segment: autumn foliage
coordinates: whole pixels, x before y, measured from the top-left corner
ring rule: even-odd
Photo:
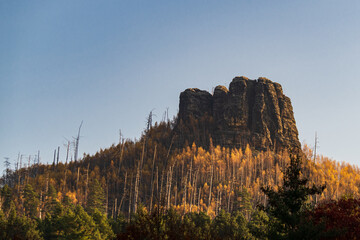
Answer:
[[[337,201],[331,200],[323,202],[316,206],[314,210],[310,212],[310,218],[314,223],[319,224],[324,224],[327,231],[337,232],[341,234],[335,239],[355,239],[359,238],[360,234],[360,199],[348,198],[343,198]]]
[[[52,208],[62,213],[63,220],[67,218],[66,213],[72,214],[69,219],[78,219],[77,215],[91,226],[98,224],[98,235],[105,236],[112,235],[106,226],[111,224],[114,233],[124,231],[125,225],[137,228],[129,223],[141,214],[142,220],[155,221],[158,216],[180,217],[180,221],[193,231],[201,231],[189,220],[189,216],[206,221],[203,214],[221,225],[223,221],[230,221],[229,226],[239,226],[243,215],[246,225],[253,235],[263,239],[266,234],[267,224],[272,221],[264,212],[259,212],[257,206],[269,204],[269,197],[261,189],[268,187],[276,192],[284,188],[284,176],[291,162],[288,152],[256,151],[248,145],[243,148],[229,148],[213,145],[210,137],[208,147],[197,146],[196,142],[189,144],[178,143],[172,131],[174,125],[170,122],[163,122],[147,128],[141,138],[136,141],[121,139],[119,143],[90,156],[86,154],[80,161],[67,163],[60,162],[52,165],[36,164],[8,171],[6,177],[2,177],[2,191],[0,203],[5,219],[12,210],[21,216],[41,222],[46,221],[61,221],[56,218],[48,218]],[[317,208],[310,214],[315,223],[325,222],[327,230],[339,226],[343,230],[348,228],[347,234],[359,234],[355,230],[359,206],[357,200],[360,196],[360,169],[356,166],[339,162],[319,155],[314,159],[311,149],[304,144],[304,158],[299,164],[299,177],[306,180],[306,187],[327,185],[321,194],[308,196],[302,200],[309,206]],[[63,204],[63,208],[54,208],[59,203]],[[180,215],[168,215],[170,210]],[[104,216],[112,220],[107,225]],[[355,225],[345,225],[348,220]],[[344,197],[353,197],[344,202]],[[337,220],[332,220],[332,211]],[[154,215],[155,209],[161,211]],[[341,216],[341,211],[347,213]]]

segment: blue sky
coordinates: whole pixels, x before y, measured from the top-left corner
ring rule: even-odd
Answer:
[[[228,85],[235,76],[243,75],[253,79],[265,77],[282,84],[285,94],[291,98],[301,141],[313,146],[315,130],[319,137],[319,153],[341,161],[359,165],[357,138],[360,134],[359,92],[360,88],[360,27],[360,1],[126,1],[65,1],[0,1],[0,170],[3,169],[3,157],[9,157],[13,163],[19,152],[25,156],[34,155],[40,150],[42,162],[52,161],[54,148],[61,147],[60,160],[65,158],[64,143],[76,135],[80,122],[84,121],[80,143],[80,152],[92,154],[119,141],[119,128],[126,138],[139,138],[147,115],[153,108],[158,122],[168,107],[170,116],[177,114],[179,93],[190,86],[210,91],[217,85]]]

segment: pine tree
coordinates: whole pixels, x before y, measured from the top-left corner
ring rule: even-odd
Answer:
[[[258,209],[254,211],[248,224],[248,227],[251,234],[257,239],[267,240],[269,224],[269,218],[267,214],[263,211]]]
[[[43,239],[40,233],[37,229],[37,223],[36,221],[31,219],[24,216],[18,215],[16,212],[15,206],[12,202],[10,209],[9,215],[7,220],[5,233],[2,234],[5,235],[4,239],[8,239],[29,240],[38,240]]]
[[[6,228],[7,222],[4,214],[1,208],[0,209],[0,239],[6,239]]]
[[[190,212],[185,215],[183,219],[183,230],[184,238],[187,239],[193,239],[204,240],[211,239],[210,231],[211,227],[211,220],[209,216],[204,212],[194,213],[196,212]]]
[[[101,185],[97,179],[95,179],[92,183],[89,188],[89,194],[86,208],[87,212],[91,214],[97,209],[102,213],[105,213],[105,194],[104,190]]]
[[[95,209],[92,215],[91,215],[96,225],[96,226],[100,233],[102,239],[111,239],[115,237],[115,236],[107,220],[106,216],[97,209]]]
[[[307,207],[306,203],[309,198],[309,196],[322,193],[326,186],[317,186],[307,187],[308,179],[304,178],[301,178],[301,160],[298,156],[290,155],[290,164],[285,171],[283,181],[283,185],[278,187],[278,191],[273,190],[271,187],[262,188],[262,190],[268,197],[268,205],[266,209],[269,214],[273,219],[272,230],[270,234],[270,238],[277,239],[289,239],[289,236],[296,232],[298,230],[303,214]]]
[[[12,190],[8,185],[4,185],[0,192],[1,201],[1,206],[4,213],[6,214],[8,213],[10,208],[10,204],[12,200]]]
[[[33,187],[29,184],[27,184],[24,189],[23,198],[24,196],[24,204],[25,212],[27,216],[33,218],[37,217],[37,211],[39,204],[39,198],[33,189]]]

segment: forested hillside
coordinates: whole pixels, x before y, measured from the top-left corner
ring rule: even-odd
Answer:
[[[46,222],[57,225],[50,220],[54,211],[59,213],[59,219],[64,213],[70,214],[67,221],[73,221],[81,227],[83,223],[76,222],[77,216],[86,216],[88,223],[84,224],[97,226],[99,237],[104,239],[115,236],[106,219],[122,219],[123,223],[131,222],[135,213],[139,213],[139,209],[151,213],[160,209],[164,212],[175,211],[180,216],[186,216],[190,213],[204,213],[213,219],[240,211],[246,221],[250,221],[255,210],[260,206],[268,207],[268,196],[264,194],[263,187],[271,187],[276,191],[282,187],[285,170],[290,163],[289,153],[285,151],[275,153],[271,151],[254,151],[249,145],[244,148],[227,148],[213,145],[210,137],[208,149],[197,147],[196,142],[180,148],[176,144],[176,136],[172,131],[174,124],[168,121],[148,126],[139,141],[133,141],[122,139],[120,143],[100,151],[92,156],[87,155],[80,160],[66,164],[61,162],[50,165],[36,164],[14,171],[9,171],[3,177],[0,204],[2,208],[2,215],[8,219],[15,218],[14,215],[23,216],[26,226],[33,224],[34,219],[42,223],[42,229],[38,229],[46,239],[51,239],[44,229],[48,229]],[[307,202],[313,206],[326,200],[337,200],[341,198],[359,198],[360,172],[358,167],[344,163],[340,163],[322,156],[314,157],[310,148],[305,145],[303,150],[305,158],[301,162],[301,177],[309,180],[307,186],[327,186],[320,195],[312,195]]]

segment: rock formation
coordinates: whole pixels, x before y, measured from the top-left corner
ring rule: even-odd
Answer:
[[[208,145],[211,136],[214,144],[229,147],[244,147],[248,144],[253,148],[257,150],[263,150],[270,149],[278,151],[285,148],[300,149],[301,147],[298,137],[298,133],[294,117],[293,110],[290,99],[284,95],[280,84],[271,81],[265,78],[260,78],[256,80],[250,80],[245,77],[235,77],[231,83],[228,90],[225,86],[217,86],[214,91],[213,95],[207,92],[194,88],[187,89],[180,94],[180,99],[178,119],[175,129],[179,137],[179,141],[186,142],[190,144],[194,141],[199,145]]]

